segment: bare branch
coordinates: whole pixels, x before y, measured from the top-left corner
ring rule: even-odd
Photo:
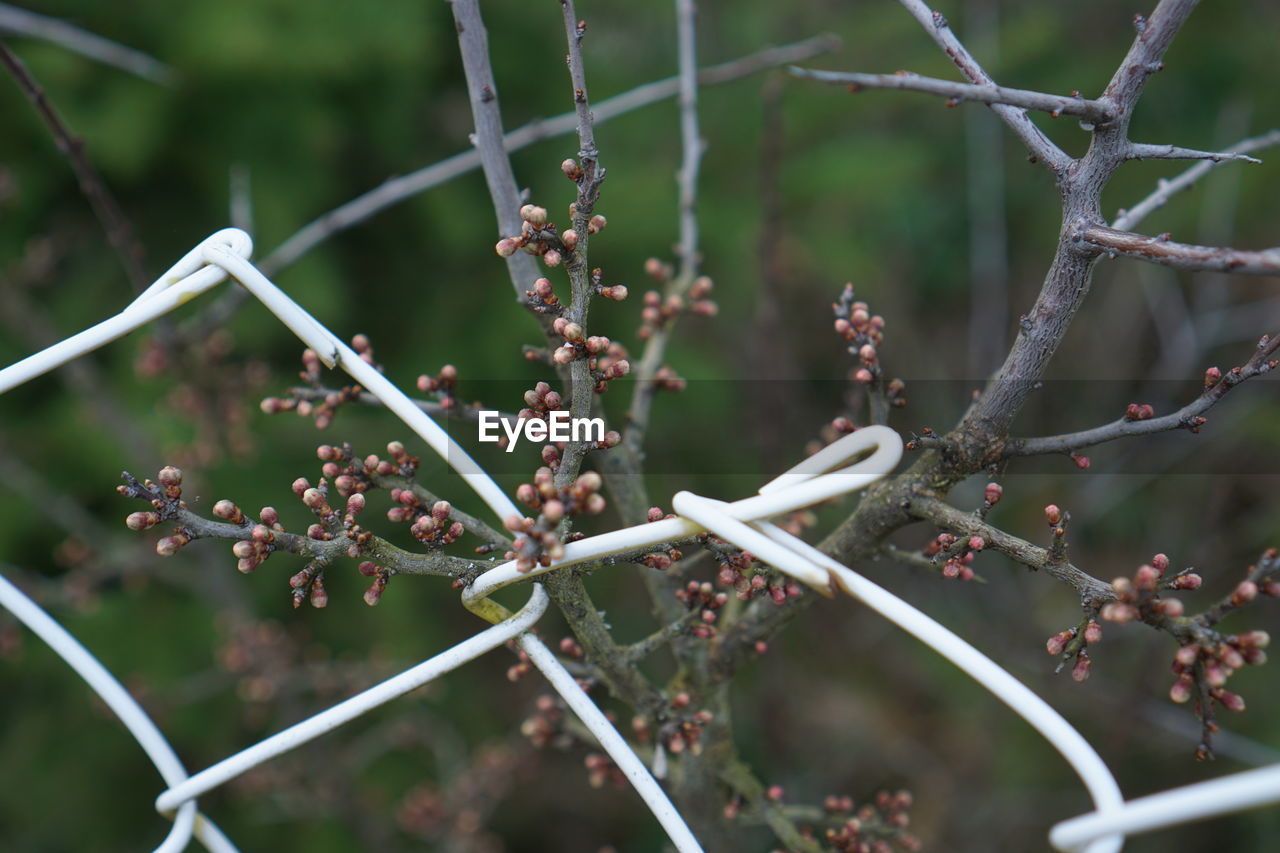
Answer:
[[[993,88],[995,82],[969,53],[952,31],[943,15],[930,9],[922,0],[899,0],[902,4],[949,57],[970,83]],[[1021,108],[1004,104],[994,104],[990,107],[1015,133],[1034,157],[1043,162],[1056,173],[1065,169],[1071,161],[1070,157],[1048,138],[1031,120]]]
[[[1126,157],[1132,160],[1155,159],[1185,159],[1208,160],[1217,163],[1228,161],[1243,161],[1259,165],[1260,160],[1242,153],[1227,151],[1222,152],[1206,151],[1169,145],[1158,145],[1138,143],[1131,143]]]
[[[1148,20],[1136,15],[1134,21],[1137,35],[1128,52],[1101,96],[1100,100],[1114,104],[1125,125],[1149,77],[1164,68],[1162,58],[1175,36],[1197,4],[1199,0],[1161,0]]]
[[[697,109],[696,8],[692,0],[676,0],[678,57],[682,151],[682,163],[678,172],[680,237],[678,248],[681,269],[668,288],[668,293],[683,297],[689,291],[697,274],[699,263],[699,238],[696,205],[701,158],[706,146],[700,134]],[[627,450],[637,454],[641,451],[656,388],[655,376],[661,367],[676,318],[655,329],[634,372],[635,384],[627,418],[625,439]]]
[[[918,92],[941,96],[957,102],[970,101],[985,103],[989,105],[1007,105],[1019,108],[1047,112],[1052,116],[1073,115],[1098,124],[1113,118],[1112,108],[1106,104],[1078,96],[1060,96],[1029,90],[1009,88],[996,85],[976,85],[925,77],[909,72],[889,74],[846,73],[799,68],[793,66],[789,70],[792,75],[830,84],[848,86],[853,93],[863,89],[887,89]]]
[[[259,266],[270,276],[288,266],[336,233],[351,227],[404,200],[474,170],[482,164],[479,150],[471,149],[403,176],[389,179],[378,187],[328,212],[302,228],[264,258]],[[701,70],[697,77],[702,85],[717,85],[732,82],[763,70],[810,58],[839,48],[839,39],[830,35],[822,35],[796,43],[768,49]],[[675,96],[679,90],[679,76],[645,84],[600,102],[591,110],[596,124]],[[503,136],[503,147],[509,154],[543,140],[573,132],[577,122],[576,112],[568,112],[546,119],[535,120]]]
[[[0,62],[11,74],[53,136],[57,148],[68,160],[78,179],[80,191],[88,200],[110,243],[119,257],[136,291],[141,292],[148,284],[142,262],[144,252],[131,224],[86,155],[83,139],[73,135],[43,91],[22,62],[0,41]]]
[[[158,84],[173,86],[177,75],[174,69],[146,54],[70,24],[65,21],[0,2],[0,33],[36,38],[57,44],[70,51],[128,72]]]
[[[1082,230],[1079,235],[1082,241],[1112,254],[1134,258],[1178,269],[1192,271],[1210,271],[1269,276],[1280,275],[1280,247],[1257,251],[1179,243],[1168,240],[1168,235],[1148,236],[1094,224]]]
[[[459,44],[475,125],[474,142],[485,176],[497,218],[497,230],[500,236],[520,233],[520,193],[503,140],[501,111],[489,56],[487,34],[480,13],[478,0],[455,0],[452,4]],[[525,291],[531,289],[539,274],[536,260],[526,253],[516,252],[506,259],[507,268],[518,299],[523,303]]]
[[[1094,609],[1116,598],[1111,585],[1092,576],[1066,561],[1055,560],[1051,552],[990,525],[973,513],[966,513],[936,498],[920,497],[912,501],[908,511],[917,518],[928,521],[947,531],[964,538],[978,536],[983,538],[986,549],[997,551],[1032,570],[1041,571],[1073,587],[1079,593],[1083,606]]]
[[[1211,160],[1194,165],[1173,179],[1160,181],[1156,190],[1130,209],[1120,211],[1112,224],[1116,229],[1130,230],[1154,210],[1162,206],[1175,194],[1190,187],[1202,177],[1226,162],[1222,160],[1215,161]],[[1272,146],[1280,143],[1280,129],[1274,129],[1269,132],[1240,142],[1224,151],[1224,155],[1244,154]]]
[[[1207,386],[1202,394],[1193,401],[1177,411],[1164,416],[1141,419],[1124,418],[1092,429],[1062,435],[1009,440],[1002,453],[1003,458],[1054,453],[1068,453],[1124,437],[1152,434],[1177,429],[1186,429],[1196,432],[1205,422],[1203,415],[1227,394],[1233,387],[1250,378],[1268,372],[1276,366],[1274,358],[1280,346],[1280,336],[1262,338],[1254,355],[1245,365],[1231,369]]]

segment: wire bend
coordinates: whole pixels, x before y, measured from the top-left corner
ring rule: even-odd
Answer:
[[[912,606],[771,523],[768,519],[870,486],[893,470],[902,455],[901,437],[885,426],[870,426],[845,437],[775,478],[755,495],[729,504],[681,491],[672,501],[679,517],[626,528],[567,544],[563,560],[521,574],[512,560],[483,574],[462,592],[462,604],[495,625],[392,678],[188,778],[171,747],[126,691],[68,632],[1,576],[0,603],[15,613],[75,669],[121,718],[171,786],[155,802],[162,812],[176,811],[173,829],[159,850],[182,850],[194,833],[212,853],[234,853],[235,849],[217,827],[197,812],[194,798],[258,764],[310,740],[514,638],[616,762],[682,853],[700,853],[700,846],[656,780],[562,664],[529,629],[547,608],[547,595],[537,583],[524,609],[514,615],[488,597],[499,589],[549,571],[709,531],[753,553],[767,563],[822,592],[843,591],[890,619],[965,671],[1035,727],[1072,765],[1093,799],[1098,811],[1057,824],[1049,837],[1058,850],[1115,853],[1127,834],[1280,800],[1280,764],[1124,803],[1110,770],[1079,733],[1047,703],[971,645]],[[248,261],[253,242],[244,231],[223,228],[194,248],[118,315],[0,371],[0,394],[132,331],[232,276],[332,367],[339,366],[395,413],[459,474],[500,519],[521,512],[484,470],[407,396],[298,305]]]

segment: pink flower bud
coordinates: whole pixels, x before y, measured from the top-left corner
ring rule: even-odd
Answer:
[[[1183,616],[1185,611],[1182,601],[1175,599],[1164,599],[1159,604],[1161,613],[1166,617],[1175,619]]]
[[[1194,590],[1199,588],[1202,584],[1202,580],[1201,576],[1192,572],[1177,576],[1171,583],[1171,588],[1181,590]]]
[[[1217,700],[1223,707],[1234,712],[1244,712],[1246,705],[1242,697],[1238,694],[1224,690],[1218,690],[1213,692],[1213,698]]]
[[[1004,490],[1000,484],[993,482],[987,484],[984,491],[984,497],[987,503],[993,505],[997,504],[1001,498]]]
[[[1091,463],[1089,457],[1072,453],[1070,457],[1076,465],[1078,469],[1084,470],[1089,468]]]
[[[1171,688],[1169,693],[1169,697],[1174,703],[1183,704],[1189,701],[1192,695],[1193,687],[1193,681],[1190,677],[1184,676],[1180,676],[1174,683]]]
[[[1061,522],[1062,516],[1060,508],[1057,505],[1051,504],[1044,507],[1044,513],[1047,523],[1052,526],[1056,526]]]
[[[576,246],[579,238],[577,232],[572,229],[566,229],[561,235],[561,241],[566,249],[573,250]]]
[[[512,256],[519,248],[519,241],[513,238],[507,237],[499,240],[495,245],[495,251],[500,257],[507,258]]]
[[[985,540],[980,536],[974,535],[976,536],[971,536],[968,542],[968,546],[971,551],[981,551],[985,546]]]
[[[159,471],[157,478],[159,483],[167,488],[180,486],[182,482],[183,476],[182,472],[179,468],[171,466],[166,466]]]
[[[1074,629],[1068,629],[1051,636],[1046,643],[1046,650],[1049,655],[1056,656],[1063,654],[1068,644],[1075,635]]]
[[[315,509],[322,507],[325,503],[324,495],[317,488],[307,488],[301,496],[303,502],[308,508]]]
[[[136,512],[128,515],[126,519],[126,526],[132,530],[139,531],[147,529],[159,523],[161,519],[158,513],[152,512]]]
[[[1151,565],[1160,573],[1161,577],[1169,567],[1169,558],[1163,553],[1158,553],[1152,558]]]
[[[563,262],[563,257],[559,251],[555,250],[548,250],[543,256],[543,260],[546,266],[554,268],[559,266]]]
[[[602,215],[597,214],[591,217],[588,224],[588,234],[594,234],[604,230],[607,225],[607,219]]]
[[[521,208],[520,213],[522,219],[537,228],[540,228],[546,224],[547,218],[547,212],[545,208],[530,204],[526,204]]]
[[[1087,625],[1084,634],[1086,642],[1090,644],[1095,644],[1101,641],[1103,632],[1101,626],[1095,621],[1091,620]]]
[[[1268,632],[1260,630],[1255,630],[1240,634],[1236,638],[1236,644],[1243,648],[1265,649],[1269,646],[1270,638]]]
[[[1201,651],[1197,645],[1181,645],[1175,655],[1175,662],[1181,666],[1186,667],[1193,666],[1198,659]]]
[[[1217,367],[1210,367],[1205,371],[1204,378],[1204,387],[1210,388],[1216,385],[1221,379],[1222,375],[1221,370]]]
[[[552,356],[554,362],[559,365],[567,365],[576,359],[578,354],[575,348],[571,344],[554,349]]]
[[[874,378],[871,372],[865,368],[860,368],[855,373],[853,379],[860,384],[868,385],[872,383]]]
[[[1257,597],[1259,590],[1258,586],[1255,582],[1246,580],[1240,583],[1231,596],[1231,603],[1237,607],[1251,602]]]
[[[1081,683],[1087,680],[1090,674],[1091,666],[1091,662],[1088,656],[1082,651],[1076,661],[1071,673],[1074,681]]]
[[[581,166],[574,159],[570,158],[564,160],[561,165],[561,169],[565,176],[576,183],[583,178],[584,172]]]

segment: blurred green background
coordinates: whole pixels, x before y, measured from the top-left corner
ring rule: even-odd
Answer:
[[[699,112],[707,145],[699,204],[705,272],[715,278],[719,317],[682,322],[669,362],[692,383],[682,399],[661,398],[650,435],[650,492],[663,506],[677,488],[736,498],[796,458],[840,409],[849,358],[830,329],[829,303],[848,280],[890,324],[881,359],[908,382],[910,405],[891,422],[901,430],[949,427],[1034,298],[1058,234],[1053,182],[983,108],[901,93],[850,94],[772,72],[703,91]],[[255,303],[160,372],[144,368],[153,336],[140,333],[0,399],[0,556],[4,572],[39,599],[133,689],[194,771],[477,630],[444,581],[399,578],[376,610],[363,605],[354,566],[329,571],[330,607],[292,611],[285,578],[301,564],[281,555],[250,578],[237,575],[226,543],[199,542],[166,561],[120,521],[138,507],[113,493],[119,473],[182,464],[195,508],[229,496],[247,509],[273,503],[293,526],[305,517],[287,489],[295,476],[319,476],[313,444],[349,440],[365,454],[405,431],[381,412],[345,409],[323,435],[305,418],[261,415],[256,401],[295,382],[300,344]],[[73,129],[136,227],[154,276],[228,220],[233,173],[247,177],[258,257],[322,213],[394,176],[466,149],[471,120],[447,3],[292,0],[109,4],[70,0],[31,7],[152,54],[178,71],[174,86],[158,86],[37,40],[8,38]],[[735,684],[737,743],[762,776],[799,802],[906,786],[916,792],[915,829],[931,851],[1041,850],[1047,826],[1088,806],[1061,759],[980,689],[895,629],[846,604],[821,602]],[[504,679],[511,657],[500,652],[202,800],[202,807],[248,850],[650,851],[660,844],[652,821],[629,792],[587,788],[581,750],[533,752],[517,731],[541,685]],[[512,299],[482,178],[475,172],[413,198],[326,242],[275,280],[339,334],[368,333],[389,376],[404,385],[448,362],[459,366],[462,396],[507,409],[545,372],[520,358],[538,329]],[[1190,611],[1215,599],[1280,532],[1274,501],[1280,457],[1276,386],[1266,377],[1232,393],[1197,438],[1183,433],[1099,448],[1087,473],[1058,458],[1012,465],[995,523],[1043,542],[1041,507],[1050,500],[1072,511],[1072,559],[1102,579],[1128,573],[1158,550],[1206,575],[1206,591],[1186,597]],[[1108,627],[1086,685],[1053,674],[1043,640],[1078,619],[1073,592],[985,555],[977,566],[990,583],[961,586],[885,562],[866,570],[984,648],[1053,702],[1097,744],[1131,797],[1280,758],[1280,690],[1267,666],[1234,677],[1250,709],[1227,720],[1217,763],[1196,764],[1194,718],[1165,699],[1173,642],[1141,627]],[[1168,411],[1195,396],[1204,367],[1240,364],[1280,317],[1275,279],[1185,275],[1118,260],[1099,267],[1093,293],[1017,431],[1028,434],[1074,430],[1115,418],[1134,399]],[[27,851],[150,849],[168,828],[150,809],[161,783],[137,747],[64,665],[6,615],[0,617],[0,849]],[[15,84],[0,85],[0,365],[118,311],[133,293],[62,156]],[[1261,0],[1224,0],[1197,10],[1148,87],[1132,126],[1135,140],[1211,149],[1280,125],[1274,58],[1280,6]],[[610,219],[590,258],[634,298],[595,307],[591,328],[635,347],[645,258],[672,256],[680,140],[671,100],[603,123],[596,134],[609,176],[599,208]],[[950,0],[941,9],[1000,83],[1055,92],[1099,93],[1130,43],[1136,5]],[[808,66],[955,77],[944,56],[895,2],[704,3],[697,46],[704,66],[830,31],[844,46]],[[571,108],[558,2],[484,3],[506,128]],[[1140,226],[1188,241],[1259,247],[1278,243],[1280,157],[1225,166]],[[581,2],[590,93],[595,101],[674,73],[674,11],[665,3]],[[1137,838],[1128,850],[1274,850],[1280,809]],[[594,577],[589,586],[623,642],[652,630],[636,568]],[[577,144],[559,137],[514,155],[517,179],[556,215],[572,198],[557,165]],[[1104,195],[1107,213],[1132,204],[1184,166],[1160,161],[1126,165]],[[1088,142],[1072,120],[1035,118],[1071,154]],[[1274,603],[1264,602],[1225,626],[1280,629]],[[422,479],[462,505],[471,505],[434,463]],[[514,486],[539,464],[530,450],[502,471]],[[219,299],[215,292],[179,311],[177,331]],[[607,394],[606,409],[620,413],[631,390],[623,380]],[[983,480],[955,491],[957,506],[977,506]],[[904,530],[898,544],[919,549],[933,531]],[[823,530],[849,507],[822,510]]]

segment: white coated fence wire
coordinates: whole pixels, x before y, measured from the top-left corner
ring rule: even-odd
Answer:
[[[917,609],[767,520],[867,486],[893,471],[902,455],[902,439],[888,427],[872,426],[845,437],[766,484],[756,496],[728,504],[681,491],[672,501],[678,517],[601,534],[568,544],[563,559],[521,574],[512,560],[485,573],[463,591],[462,603],[494,626],[387,680],[189,777],[164,736],[117,680],[70,634],[11,583],[0,576],[0,602],[36,633],[105,701],[147,753],[169,787],[156,798],[156,809],[174,824],[158,851],[183,851],[194,836],[212,853],[236,851],[234,844],[197,810],[197,797],[265,762],[320,736],[514,639],[621,769],[681,853],[702,849],[653,775],[549,649],[529,630],[548,608],[547,596],[536,582],[526,605],[515,615],[488,597],[497,590],[549,570],[709,530],[825,595],[840,590],[883,615],[955,664],[1026,720],[1060,752],[1080,777],[1097,810],[1053,826],[1049,838],[1058,851],[1115,853],[1128,835],[1280,801],[1280,764],[1125,802],[1110,770],[1086,740],[1045,701],[971,645]],[[279,289],[248,260],[253,243],[243,230],[223,229],[200,243],[118,315],[0,371],[0,394],[130,332],[231,277],[261,301],[330,367],[339,366],[397,415],[463,478],[501,520],[520,511],[476,462],[402,392]]]

